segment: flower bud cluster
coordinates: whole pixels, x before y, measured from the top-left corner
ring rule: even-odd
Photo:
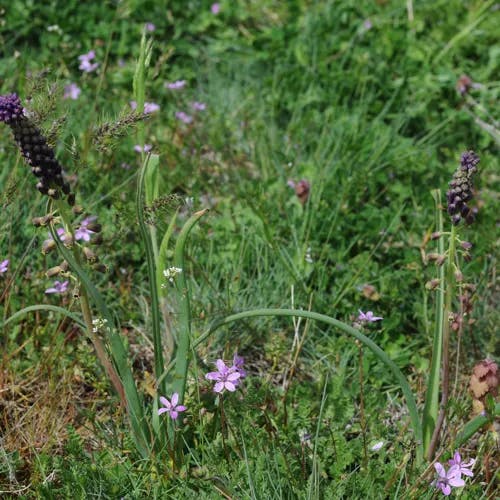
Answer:
[[[475,218],[475,212],[466,204],[473,198],[473,184],[472,182],[473,176],[477,171],[477,165],[481,159],[472,151],[467,151],[462,154],[460,167],[455,172],[452,180],[449,184],[450,189],[447,193],[447,209],[448,213],[451,217],[452,223],[456,226],[463,218],[467,224],[471,224]]]
[[[0,121],[5,123],[11,127],[16,142],[26,162],[31,166],[32,172],[38,179],[36,186],[41,193],[56,199],[61,197],[61,192],[67,196],[71,206],[74,202],[74,196],[71,192],[69,184],[63,179],[62,168],[55,156],[54,151],[48,144],[46,139],[38,128],[24,113],[19,97],[15,94],[0,95]]]

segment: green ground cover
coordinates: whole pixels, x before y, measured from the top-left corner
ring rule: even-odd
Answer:
[[[332,325],[293,317],[254,317],[224,325],[197,346],[194,342],[219,319],[255,307],[313,310],[353,326],[361,309],[384,319],[354,326],[383,349],[407,379],[420,413],[424,409],[436,324],[436,291],[429,288],[440,270],[428,255],[437,252],[434,189],[446,190],[463,152],[472,149],[481,157],[471,206],[479,208],[474,224],[457,226],[460,238],[473,245],[460,270],[469,287],[457,289],[450,312],[466,312],[450,340],[450,398],[435,457],[444,463],[453,453],[455,440],[475,410],[469,383],[476,362],[499,355],[498,330],[498,154],[500,136],[495,115],[499,90],[498,5],[492,1],[223,1],[218,4],[198,1],[42,2],[14,0],[0,8],[0,96],[15,92],[56,153],[85,216],[98,216],[103,243],[93,248],[107,272],[87,271],[119,327],[153,440],[173,442],[169,414],[156,417],[161,384],[174,388],[180,377],[158,381],[154,299],[140,214],[145,215],[146,237],[172,233],[163,257],[165,269],[176,264],[175,244],[193,213],[210,208],[188,235],[182,272],[159,288],[163,360],[172,357],[171,343],[180,343],[186,323],[181,278],[190,292],[191,344],[183,405],[187,408],[175,422],[175,449],[153,445],[147,458],[137,447],[128,416],[82,325],[81,292],[73,278],[46,277],[47,270],[60,263],[61,256],[40,253],[49,227],[33,227],[32,219],[46,214],[47,198],[35,190],[36,181],[15,146],[10,129],[0,122],[0,263],[9,260],[0,276],[0,320],[2,324],[0,371],[0,493],[6,497],[43,498],[433,498],[440,495],[431,461],[420,459],[408,404],[392,371],[371,350]],[[498,432],[491,420],[460,445],[462,458],[475,458],[474,476],[451,494],[465,499],[494,498],[498,491]],[[244,357],[246,375],[235,391],[218,397],[206,376],[218,358],[231,361],[236,352]],[[157,167],[155,203],[136,204],[139,173],[145,164]],[[152,43],[149,64],[141,63],[143,32]],[[70,282],[65,293],[46,294],[56,279]],[[144,91],[147,120],[132,109]],[[13,314],[37,303],[44,306],[9,322]],[[71,318],[47,306],[59,306],[74,313]],[[150,144],[153,157],[139,152]],[[483,398],[487,413],[495,403]],[[136,68],[145,68],[143,85]]]

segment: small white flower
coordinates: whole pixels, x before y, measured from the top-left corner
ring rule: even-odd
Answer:
[[[311,249],[309,246],[306,251],[305,258],[305,260],[306,262],[311,264],[315,262],[314,261],[311,256]]]
[[[107,319],[99,318],[95,318],[94,320],[93,318],[92,324],[94,325],[93,329],[93,333],[97,333],[106,326],[107,322],[108,322]]]
[[[163,273],[165,277],[169,282],[173,283],[174,281],[175,276],[183,272],[181,268],[173,267],[171,267],[163,271]]]

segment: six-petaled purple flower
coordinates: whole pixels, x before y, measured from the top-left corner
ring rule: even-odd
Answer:
[[[463,463],[461,456],[458,451],[455,451],[453,458],[449,460],[449,466],[455,466],[459,467],[460,473],[473,478],[473,473],[470,469],[474,466],[476,460],[472,459],[467,462]]]
[[[179,80],[177,81],[168,83],[165,83],[165,87],[171,90],[178,90],[183,88],[186,84],[186,80]]]
[[[465,485],[464,479],[461,479],[460,468],[455,465],[453,466],[447,471],[441,463],[437,462],[434,465],[436,471],[439,477],[434,481],[433,481],[432,485],[441,490],[445,496],[449,496],[451,492],[453,487],[461,487]]]
[[[143,148],[139,145],[135,145],[133,150],[139,153],[145,152],[144,153],[150,152],[152,149],[152,145],[148,144],[145,144]]]
[[[191,116],[186,113],[182,111],[179,111],[175,113],[176,118],[186,124],[190,124],[193,120],[192,116]]]
[[[77,100],[81,92],[81,89],[74,83],[70,83],[64,87],[64,90],[63,99],[70,99]]]
[[[66,281],[62,282],[56,280],[54,283],[53,287],[51,287],[45,290],[45,294],[61,294],[67,291],[68,286],[70,281]]]
[[[204,376],[207,380],[211,380],[216,382],[213,389],[215,393],[223,393],[225,389],[230,392],[234,392],[238,385],[241,374],[237,367],[235,366],[228,367],[221,358],[216,361],[217,371],[208,373]]]
[[[86,54],[80,55],[78,58],[80,62],[79,69],[83,71],[88,73],[93,71],[96,70],[99,65],[100,64],[96,62],[92,63],[91,61],[95,58],[95,52],[92,50]]]
[[[8,269],[9,261],[9,259],[6,259],[1,262],[0,263],[0,274],[1,274],[5,273]]]
[[[359,314],[357,318],[358,321],[363,322],[369,323],[379,321],[383,319],[383,317],[379,317],[375,316],[374,315],[372,311],[368,311],[365,313],[360,310],[359,309]]]
[[[173,420],[177,420],[179,412],[183,412],[187,409],[185,406],[177,404],[179,400],[179,394],[175,392],[172,396],[170,401],[166,398],[161,395],[159,399],[163,407],[158,409],[158,415],[168,412],[170,416]]]
[[[92,234],[96,233],[87,226],[98,218],[95,216],[89,216],[82,220],[79,227],[75,232],[75,240],[83,240],[89,242]]]
[[[150,114],[159,111],[160,107],[158,104],[151,102],[145,102],[144,105],[144,114]],[[137,102],[135,101],[130,101],[130,105],[132,109],[132,110],[136,110],[137,106]]]
[[[191,104],[192,108],[196,111],[204,111],[206,108],[206,104],[204,103],[195,101]]]

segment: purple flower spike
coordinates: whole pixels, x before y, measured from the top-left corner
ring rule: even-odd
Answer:
[[[178,414],[185,411],[186,407],[182,405],[178,405],[179,397],[179,393],[173,393],[170,401],[166,398],[161,395],[159,399],[163,407],[158,409],[158,415],[168,412],[173,421],[178,418]]]
[[[20,100],[16,93],[12,93],[14,94],[9,94],[0,96],[0,122],[4,122],[8,124],[17,120],[23,116],[23,108]]]
[[[238,384],[241,374],[235,367],[227,367],[222,359],[218,359],[216,362],[216,366],[218,371],[209,373],[205,375],[205,378],[216,382],[213,389],[217,393],[223,393],[226,389],[230,392],[234,392]]]
[[[9,259],[6,259],[1,262],[0,263],[0,274],[1,274],[5,273],[8,269],[9,261]]]
[[[379,317],[375,316],[374,315],[372,311],[368,311],[364,314],[360,309],[359,311],[359,315],[357,319],[361,322],[365,322],[369,323],[379,321],[383,319],[383,317]]]
[[[461,487],[465,485],[464,479],[461,479],[460,467],[455,465],[453,466],[447,471],[446,470],[441,463],[437,462],[434,466],[439,477],[431,484],[442,491],[443,495],[449,496],[451,492],[453,487]]]
[[[68,286],[70,281],[66,281],[62,282],[56,280],[55,282],[54,280],[54,286],[49,288],[45,290],[45,294],[61,294],[67,291]]]

